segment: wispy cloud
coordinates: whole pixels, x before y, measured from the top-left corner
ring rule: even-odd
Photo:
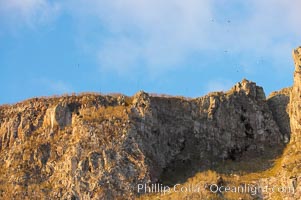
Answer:
[[[60,9],[59,3],[54,3],[53,1],[43,0],[0,0],[0,24],[3,28],[7,28],[11,31],[14,31],[21,27],[26,27],[35,28],[35,26],[41,24],[46,23],[54,19],[57,15]]]
[[[201,1],[197,0],[189,0],[185,1],[179,0],[167,0],[163,1],[159,0],[131,0],[123,1],[119,0],[115,1],[102,0],[100,1],[81,1],[70,3],[72,14],[79,18],[86,18],[86,21],[98,19],[99,24],[103,29],[104,34],[100,36],[102,40],[96,48],[98,58],[102,67],[121,70],[138,67],[142,65],[152,70],[157,70],[168,69],[178,65],[183,61],[188,54],[202,47],[209,46],[206,41],[211,31],[208,31],[211,15],[210,0],[205,0]]]
[[[290,55],[291,48],[301,43],[301,23],[299,11],[301,1],[297,0],[286,1],[280,0],[256,0],[250,1],[230,0],[163,0],[92,0],[88,1],[82,0],[75,1],[71,0],[58,1],[52,0],[0,0],[0,24],[14,24],[10,27],[27,25],[31,27],[42,22],[46,22],[53,19],[59,12],[63,12],[73,17],[77,25],[77,32],[72,34],[76,40],[81,41],[81,45],[98,59],[102,69],[109,69],[118,71],[122,73],[130,70],[134,70],[143,67],[150,71],[160,72],[185,65],[190,56],[196,53],[209,52],[213,54],[226,50],[238,55],[242,54],[247,64],[250,57],[254,58],[264,57],[274,62],[276,66],[284,66],[283,60],[287,60]]]
[[[95,28],[87,27],[84,22],[93,20],[100,27],[99,40],[95,43],[91,44],[102,68],[110,68],[117,71],[123,71],[144,66],[151,71],[161,71],[181,66],[194,52],[210,51],[214,53],[226,50],[239,54],[248,54],[254,57],[262,56],[280,63],[290,52],[301,32],[298,7],[301,7],[301,2],[297,0],[287,2],[280,0],[229,1],[223,0],[189,0],[185,1],[179,0],[117,0],[113,1],[107,0],[93,0],[88,2],[82,0],[78,1],[67,1],[65,6],[69,13],[78,20],[82,20],[84,23],[77,23],[82,27],[78,29],[93,32]],[[89,42],[89,38],[84,41]]]

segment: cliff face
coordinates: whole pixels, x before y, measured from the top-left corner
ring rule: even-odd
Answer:
[[[152,181],[157,181],[157,177],[161,177],[160,182],[168,179],[167,183],[172,184],[183,181],[197,172],[205,170],[213,167],[220,162],[226,160],[240,160],[243,155],[251,152],[255,155],[260,155],[267,148],[273,146],[281,146],[283,139],[278,127],[273,119],[272,115],[264,98],[264,94],[262,88],[258,87],[254,83],[244,80],[226,93],[212,93],[204,97],[191,100],[183,100],[175,98],[169,98],[147,97],[148,106],[144,109],[144,121],[138,124],[138,128],[142,125],[143,129],[138,129],[136,134],[141,138],[141,146],[146,155],[150,155],[152,159],[150,163],[151,169],[155,167]]]
[[[127,97],[122,95],[106,96],[91,94],[76,96],[31,99],[14,105],[0,107],[0,199],[36,198],[53,199],[133,199],[138,195],[137,184],[161,183],[168,185],[183,183],[190,177],[208,170],[214,170],[218,173],[225,173],[219,167],[225,163],[240,163],[246,160],[261,158],[267,159],[258,166],[249,166],[248,170],[240,169],[245,173],[258,173],[273,167],[273,163],[267,161],[283,155],[297,155],[300,148],[300,139],[299,135],[301,115],[300,108],[301,71],[300,58],[301,49],[297,49],[294,53],[296,68],[293,87],[274,93],[266,100],[263,89],[252,82],[245,80],[237,84],[226,93],[221,92],[211,93],[203,97],[192,99],[177,97],[152,96],[144,92],[139,92],[132,97]],[[285,170],[296,165],[284,158],[281,162],[288,167],[278,174],[289,179],[290,173]],[[271,176],[270,180],[277,182],[277,178]],[[287,143],[287,151],[282,152]],[[299,177],[296,170],[294,176]],[[262,183],[268,180],[262,179]]]
[[[290,99],[290,113],[291,119],[290,123],[292,131],[292,141],[296,143],[298,146],[300,143],[300,138],[301,123],[300,125],[301,115],[300,109],[301,103],[301,99],[300,95],[301,91],[301,47],[300,47],[293,51],[293,55],[295,66],[294,79],[294,83],[291,94]]]
[[[136,187],[138,183],[154,183],[158,181],[173,184],[185,180],[197,172],[211,168],[220,162],[226,160],[239,160],[243,155],[251,152],[254,156],[262,154],[266,148],[282,146],[283,136],[274,120],[267,104],[263,90],[254,83],[244,80],[226,93],[212,93],[204,97],[193,99],[156,97],[140,91],[132,98],[122,96],[116,97],[89,95],[44,99],[32,99],[22,103],[1,108],[1,165],[4,166],[0,175],[2,183],[2,194],[10,193],[11,197],[31,196],[69,198],[112,198],[125,196],[132,197],[137,194]]]
[[[285,88],[279,91],[271,93],[267,100],[268,104],[273,115],[274,119],[278,125],[281,133],[283,134],[285,144],[286,142],[287,144],[290,140],[291,129],[290,124],[290,109],[289,105],[290,101],[290,94],[292,90],[291,86],[290,88]]]
[[[296,188],[296,194],[292,195],[292,199],[301,199],[301,183],[300,185],[301,177],[301,156],[300,152],[301,148],[301,98],[300,94],[301,90],[301,47],[299,47],[293,51],[293,56],[295,65],[294,80],[294,84],[290,93],[289,113],[290,117],[291,136],[291,140],[286,150],[283,155],[282,164],[283,169],[280,174],[283,180],[289,180],[289,183]],[[282,184],[285,184],[285,181],[282,181]]]
[[[301,198],[301,156],[300,152],[301,148],[300,144],[301,138],[300,133],[301,127],[300,123],[301,119],[300,112],[301,114],[301,99],[300,95],[301,83],[301,46],[293,51],[293,56],[295,64],[294,79],[294,85],[290,88],[286,88],[278,92],[273,93],[269,99],[269,104],[273,111],[275,120],[278,122],[280,129],[285,134],[290,132],[290,141],[287,145],[285,150],[281,156],[278,160],[279,162],[274,168],[275,173],[271,176],[267,178],[263,178],[258,181],[261,185],[266,185],[273,186],[277,185],[281,187],[290,187],[295,189],[293,193],[282,192],[274,193],[266,193],[262,196],[267,199],[290,199],[292,200]]]

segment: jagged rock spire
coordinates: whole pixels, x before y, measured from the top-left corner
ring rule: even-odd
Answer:
[[[256,83],[248,80],[247,79],[243,79],[243,80],[232,87],[230,91],[235,92],[243,92],[247,95],[254,99],[259,100],[264,100],[266,99],[264,91],[262,87],[256,85]]]
[[[300,95],[301,87],[301,47],[296,48],[298,49],[293,50],[293,57],[295,65],[294,79],[294,83],[292,91],[290,97],[290,119],[291,131],[292,131],[291,135],[292,141],[301,144],[300,137],[301,123],[300,125],[301,116],[301,112],[300,108],[301,104],[301,99]]]

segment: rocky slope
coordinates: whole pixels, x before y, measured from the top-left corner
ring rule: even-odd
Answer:
[[[300,138],[298,133],[300,129],[300,114],[301,99],[299,95],[301,86],[300,48],[294,52],[296,67],[293,87],[274,93],[267,99],[262,88],[245,79],[235,85],[227,92],[215,92],[199,98],[189,99],[182,97],[167,97],[151,95],[141,91],[131,97],[120,95],[111,95],[87,94],[58,97],[30,99],[14,105],[4,105],[0,107],[0,199],[118,199],[155,198],[137,190],[137,185],[157,183],[172,186],[178,183],[185,184],[192,180],[187,178],[201,176],[204,184],[218,182],[218,175],[230,183],[235,175],[238,183],[247,182],[246,175],[253,175],[252,184],[287,184],[299,178],[299,164]],[[233,198],[224,194],[214,196],[205,188],[198,194],[185,194],[176,198],[205,199],[210,195],[214,198]],[[256,195],[244,194],[243,198],[273,198],[272,194],[261,193]],[[296,199],[301,194],[277,194],[284,198]],[[271,168],[278,172],[265,175]],[[214,175],[208,176],[208,171],[214,171]],[[276,158],[279,162],[280,168],[275,163]],[[294,156],[296,163],[290,160]],[[164,197],[159,198],[173,198],[168,195]]]

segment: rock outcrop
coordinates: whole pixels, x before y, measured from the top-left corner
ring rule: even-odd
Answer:
[[[55,107],[49,108],[47,109],[46,114],[44,118],[44,126],[46,127],[50,127],[52,133],[54,128],[63,128],[71,124],[72,120],[71,119],[71,113],[67,105],[65,104],[60,103],[54,106]]]
[[[275,146],[281,146],[283,143],[283,138],[268,106],[265,100],[263,99],[264,95],[262,88],[251,82],[244,80],[226,93],[212,93],[205,97],[189,100],[174,98],[149,97],[150,104],[144,107],[149,109],[144,110],[143,120],[135,125],[140,128],[135,135],[138,135],[141,140],[140,146],[145,155],[151,155],[146,159],[153,158],[149,165],[151,172],[152,182],[156,181],[161,176],[160,182],[169,179],[167,183],[172,184],[183,181],[197,172],[214,167],[217,163],[226,160],[238,160],[245,154],[251,152],[255,155],[260,155],[268,147]]]

